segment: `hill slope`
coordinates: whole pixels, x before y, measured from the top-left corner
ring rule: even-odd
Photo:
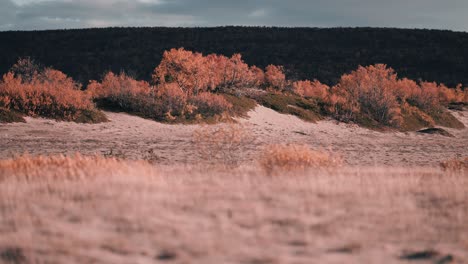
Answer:
[[[403,77],[441,82],[451,86],[461,83],[468,87],[468,33],[434,30],[384,29],[374,28],[336,28],[328,29],[306,28],[223,27],[216,28],[116,28],[15,32],[0,32],[0,73],[4,72],[21,56],[29,56],[44,64],[61,70],[85,84],[89,79],[99,79],[108,69],[117,72],[124,70],[138,78],[148,80],[153,69],[160,61],[164,50],[179,47],[201,52],[223,54],[228,56],[240,52],[248,64],[264,67],[270,64],[285,65],[290,78],[298,78],[317,79],[328,84],[334,84],[343,73],[351,71],[359,65],[385,63],[392,67]]]

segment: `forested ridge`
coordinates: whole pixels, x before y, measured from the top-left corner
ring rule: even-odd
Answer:
[[[241,53],[246,63],[263,68],[270,64],[284,65],[289,79],[317,79],[326,84],[333,85],[337,83],[342,75],[355,69],[360,65],[365,66],[380,63],[386,64],[391,67],[403,77],[419,80],[440,82],[452,87],[459,83],[468,86],[468,33],[436,30],[373,28],[283,28],[249,27],[181,28],[156,28],[118,28],[30,31],[16,31],[0,32],[0,72],[5,73],[18,58],[28,56],[37,61],[62,71],[85,85],[92,79],[100,80],[107,71],[119,72],[123,71],[137,79],[150,80],[152,71],[160,63],[164,50],[181,47],[206,54],[214,53],[230,56],[235,53]]]

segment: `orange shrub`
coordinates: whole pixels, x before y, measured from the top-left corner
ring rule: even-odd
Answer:
[[[209,91],[213,91],[217,89],[232,88],[242,88],[252,86],[259,86],[263,84],[264,80],[264,75],[262,70],[256,67],[249,67],[242,59],[241,54],[235,54],[230,58],[221,55],[211,54],[205,57],[200,53],[195,53],[182,48],[178,49],[172,49],[164,53],[163,58],[159,66],[154,70],[153,81],[158,84],[173,83],[177,83],[188,96],[202,92]]]
[[[284,90],[284,89],[286,85],[286,77],[284,73],[284,70],[282,66],[280,66],[270,65],[266,67],[265,76],[265,83],[267,87],[276,90],[280,91]]]
[[[223,96],[207,92],[203,92],[190,98],[188,101],[196,107],[196,112],[201,114],[205,116],[212,116],[221,114],[231,109],[233,105],[229,103]]]
[[[265,83],[265,74],[263,70],[255,66],[251,66],[248,73],[247,80],[247,85],[245,86],[252,87],[262,87]]]
[[[295,93],[301,96],[309,98],[314,98],[319,99],[323,101],[326,99],[329,94],[329,86],[326,85],[316,80],[312,82],[308,80],[304,80],[306,81],[297,81],[292,84],[292,88]]]
[[[401,121],[400,107],[395,94],[398,86],[397,77],[392,68],[387,68],[386,65],[378,64],[377,65],[365,67],[360,66],[357,70],[342,76],[338,85],[333,88],[333,92],[342,97],[348,100],[348,105],[358,105],[361,113],[370,116],[379,123],[386,125],[393,125],[398,126]],[[355,115],[353,118],[357,118]]]
[[[107,98],[113,101],[122,107],[124,107],[127,105],[129,98],[140,96],[147,96],[151,93],[151,89],[148,83],[144,81],[138,81],[128,76],[124,73],[117,75],[109,71],[104,77],[101,83],[95,81],[91,81],[87,89],[95,98]]]
[[[327,105],[326,109],[332,116],[338,120],[347,122],[353,120],[360,111],[360,104],[355,100],[349,100],[349,96],[347,91],[343,90],[336,91],[337,87],[332,87],[332,91],[327,99]]]
[[[210,85],[213,85],[213,78],[211,81],[206,67],[205,66],[205,60],[201,53],[194,53],[180,48],[178,49],[173,49],[164,52],[162,60],[158,67],[154,70],[153,79],[156,83],[162,84],[174,82],[178,84],[183,89],[187,96],[189,96],[200,91],[206,91]]]
[[[10,72],[4,75],[0,85],[0,106],[7,108],[32,116],[37,116],[53,118],[70,121],[76,120],[82,113],[92,111],[94,108],[90,95],[80,90],[81,86],[61,72],[53,69],[46,69],[39,72],[35,70],[31,71],[27,70],[21,71],[24,61],[20,60],[19,65],[15,65],[13,68],[17,73]],[[25,71],[27,75],[22,75]]]
[[[163,111],[168,117],[175,116],[180,116],[184,115],[187,105],[187,97],[183,90],[175,83],[167,84],[157,86],[156,96],[162,103]]]
[[[313,168],[327,168],[341,166],[343,162],[340,157],[328,152],[323,152],[311,150],[307,145],[301,145],[292,144],[288,145],[270,145],[266,147],[260,155],[259,162],[261,166],[267,173],[282,172],[297,170],[303,170]]]
[[[111,72],[105,75],[101,83],[95,81],[91,81],[87,90],[97,100],[98,104],[102,107],[114,109],[140,115],[157,120],[164,120],[164,115],[168,112],[170,107],[174,106],[168,95],[167,89],[163,89],[166,85],[161,85],[161,89],[154,90],[147,82],[135,80],[124,73],[117,75]],[[162,97],[163,95],[168,100],[164,102],[158,99],[158,95]],[[167,106],[163,104],[167,102]]]

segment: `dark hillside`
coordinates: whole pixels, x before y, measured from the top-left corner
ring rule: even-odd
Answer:
[[[395,69],[403,77],[441,82],[451,86],[461,83],[468,87],[468,33],[432,30],[387,29],[371,28],[335,28],[329,29],[307,28],[222,27],[221,27],[216,28],[116,28],[17,32],[0,32],[0,72],[4,73],[20,56],[29,56],[41,63],[63,71],[77,80],[85,83],[90,79],[99,79],[103,73],[109,70],[116,72],[124,70],[138,79],[148,80],[154,67],[159,64],[164,50],[180,47],[195,51],[228,55],[240,52],[248,64],[264,67],[270,64],[285,65],[290,78],[317,79],[328,84],[334,84],[343,73],[353,70],[359,65],[368,65],[378,63],[385,63]]]

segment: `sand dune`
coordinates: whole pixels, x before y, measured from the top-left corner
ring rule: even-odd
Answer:
[[[164,124],[125,114],[107,112],[109,123],[91,125],[61,122],[43,119],[27,118],[27,123],[5,124],[0,125],[0,159],[19,153],[44,154],[72,153],[79,152],[85,154],[109,154],[130,159],[150,158],[157,163],[163,164],[198,163],[191,135],[200,125],[174,125]],[[249,113],[249,117],[238,121],[254,132],[256,139],[249,149],[244,161],[251,161],[256,152],[262,145],[281,142],[307,144],[314,148],[331,149],[341,154],[349,165],[382,166],[435,166],[442,160],[459,156],[468,156],[468,129],[447,129],[456,138],[449,138],[437,135],[423,135],[413,132],[406,133],[396,132],[380,132],[362,128],[352,124],[339,123],[331,120],[314,123],[305,122],[293,116],[280,114],[270,109],[259,106]],[[468,127],[468,111],[453,113]]]

